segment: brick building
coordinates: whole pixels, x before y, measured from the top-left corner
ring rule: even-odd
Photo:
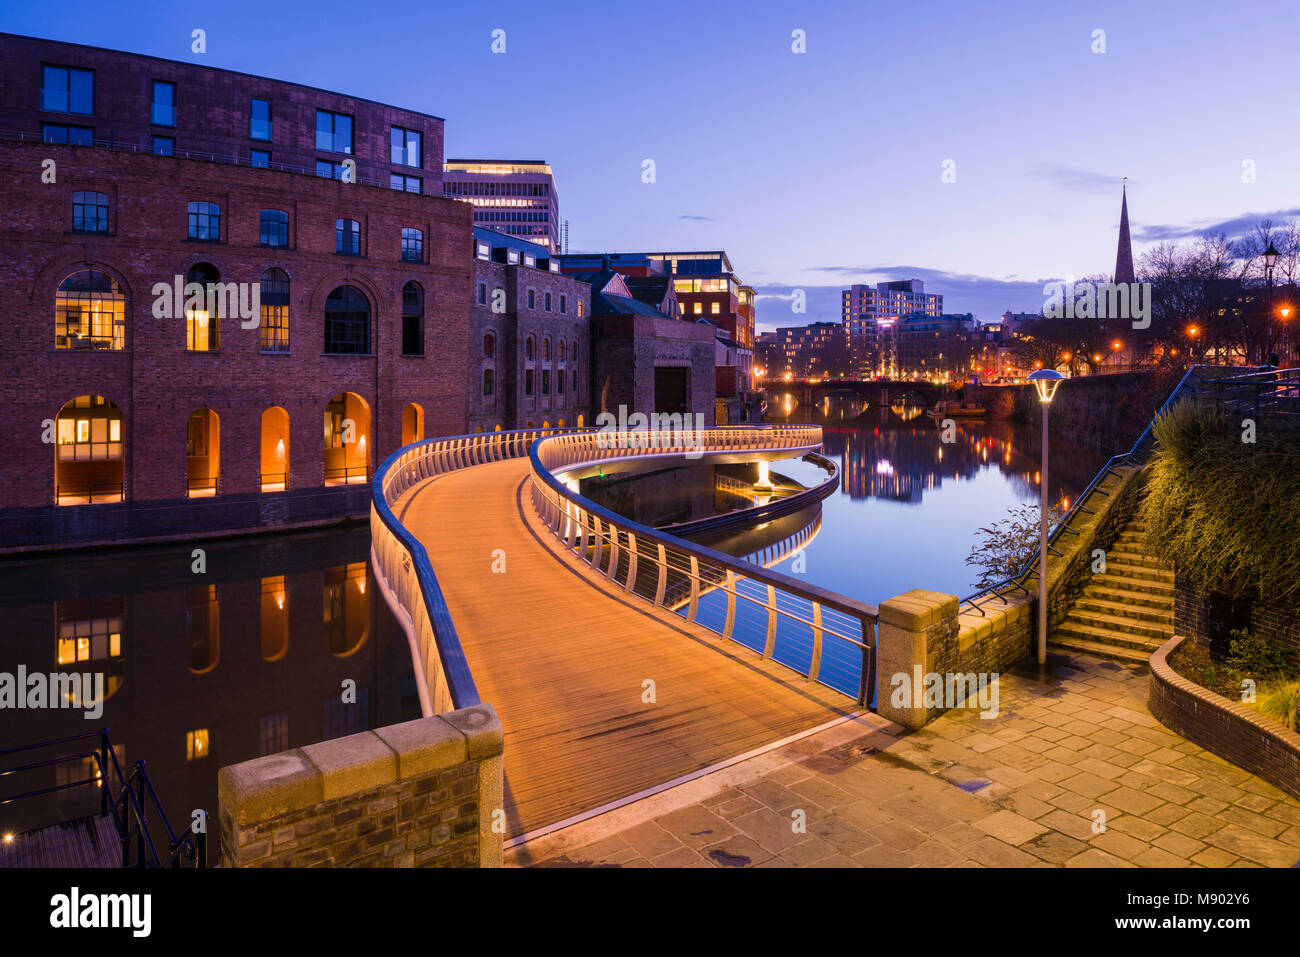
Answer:
[[[469,429],[474,431],[590,424],[590,287],[579,279],[561,274],[547,247],[487,229],[474,228],[474,286],[471,309],[471,380],[469,394]]]
[[[279,81],[69,44],[1,35],[0,200],[6,225],[0,245],[7,268],[0,282],[9,328],[0,345],[4,415],[0,430],[7,457],[0,507],[0,546],[275,525],[365,511],[367,475],[392,449],[422,436],[464,432],[468,412],[471,209],[441,196],[442,119]],[[174,501],[171,510],[131,506]]]

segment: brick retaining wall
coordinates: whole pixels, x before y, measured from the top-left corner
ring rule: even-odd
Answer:
[[[1199,686],[1175,672],[1168,664],[1167,657],[1186,638],[1176,634],[1154,654],[1150,662],[1149,709],[1156,718],[1169,729],[1300,799],[1300,735],[1245,705],[1227,699]]]

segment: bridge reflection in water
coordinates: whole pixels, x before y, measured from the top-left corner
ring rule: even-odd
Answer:
[[[385,596],[407,615],[417,647],[435,645],[425,671],[430,712],[487,701],[497,709],[504,727],[505,805],[509,836],[516,839],[809,730],[858,709],[856,697],[793,673],[780,659],[819,666],[800,652],[785,619],[806,618],[809,644],[833,646],[840,623],[832,606],[799,604],[786,592],[770,600],[784,579],[801,590],[805,585],[696,545],[695,566],[669,547],[657,572],[653,534],[596,507],[568,509],[579,496],[560,481],[541,489],[535,463],[522,456],[530,441],[501,434],[443,441],[444,450],[410,448],[395,456],[376,477],[376,490],[391,507],[392,527],[380,509],[371,521]],[[820,429],[802,429],[801,445],[772,441],[779,430],[708,430],[732,443],[715,451],[720,461],[798,456],[820,444]],[[818,528],[815,508],[785,516],[756,534],[754,550],[776,561],[806,544]],[[422,546],[437,580],[432,588],[411,589],[403,533]],[[707,554],[772,579],[752,602],[734,576],[709,562]],[[747,637],[767,632],[777,616],[783,621],[781,650],[764,656]],[[567,436],[551,441],[570,467],[594,457]],[[849,603],[860,615],[855,633],[874,641],[874,609]],[[720,614],[732,624],[718,630],[742,644],[720,641],[709,627]],[[464,654],[465,675],[434,660]],[[762,432],[769,449],[748,437]]]

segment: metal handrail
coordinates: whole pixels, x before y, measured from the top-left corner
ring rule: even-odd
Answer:
[[[1189,367],[1179,382],[1130,448],[1109,458],[1105,464],[1058,522],[1053,526],[1048,538],[1049,550],[1056,551],[1051,546],[1065,533],[1077,534],[1068,525],[1080,512],[1096,514],[1084,505],[1096,494],[1107,495],[1099,487],[1110,474],[1118,474],[1117,469],[1123,466],[1140,468],[1144,465],[1154,445],[1153,430],[1159,419],[1169,410],[1184,388],[1191,388],[1202,370],[1215,367],[1200,364]],[[1032,594],[1027,586],[1028,581],[1038,573],[1038,558],[1037,553],[1015,575],[960,600],[959,608],[970,605],[973,610],[984,616],[980,602],[996,598],[1007,604],[1007,599],[1001,594],[1002,590],[1022,590],[1028,595]]]
[[[677,433],[661,432],[666,441],[636,448],[607,447],[591,434],[558,436],[537,441],[529,451],[534,507],[546,526],[569,550],[624,591],[671,611],[685,610],[685,618],[728,638],[761,650],[763,655],[846,694],[851,692],[821,679],[825,635],[841,642],[831,658],[851,649],[860,661],[856,692],[859,705],[868,705],[874,685],[874,647],[878,608],[628,519],[589,500],[566,485],[557,475],[622,459],[630,452],[648,456],[678,440]],[[786,426],[757,429],[741,427],[699,430],[691,447],[706,454],[821,447],[821,429],[815,426]],[[700,619],[701,599],[712,592],[725,595],[725,607],[710,610],[723,618],[721,624]],[[667,601],[669,587],[686,595],[680,602]],[[789,659],[807,651],[807,664]],[[778,643],[784,644],[784,661],[776,657]],[[810,632],[807,642],[799,632],[805,628]],[[741,608],[759,612],[746,616]],[[652,575],[638,573],[648,567]],[[740,586],[751,583],[748,593]]]
[[[130,850],[132,826],[134,821],[137,853],[135,867],[164,866],[148,828],[145,807],[145,794],[150,797],[169,839],[168,849],[171,854],[166,866],[179,867],[182,853],[195,861],[197,868],[206,867],[206,833],[196,830],[194,820],[180,837],[175,834],[149,777],[143,760],[137,761],[129,777],[124,773],[111,742],[108,727],[97,730],[0,750],[0,757],[95,738],[99,743],[98,750],[78,752],[1,770],[0,777],[91,757],[99,773],[96,777],[26,792],[0,799],[0,805],[44,794],[97,783],[101,789],[101,814],[111,814],[122,845],[122,865],[131,867]],[[115,787],[112,771],[117,775],[119,799],[109,800]]]
[[[525,429],[429,439],[397,449],[380,464],[371,482],[371,554],[377,582],[412,644],[414,655],[419,665],[416,676],[423,715],[429,716],[482,703],[426,548],[394,515],[391,507],[415,485],[437,475],[475,465],[524,456],[535,439],[569,430],[551,429]]]

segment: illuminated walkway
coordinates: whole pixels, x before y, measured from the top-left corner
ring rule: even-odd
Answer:
[[[505,786],[508,838],[526,834],[808,730],[854,710],[853,701],[640,599],[630,598],[559,549],[536,521],[529,495],[529,463],[526,457],[460,469],[424,482],[397,502],[393,513],[426,547],[481,697],[496,708],[505,730]]]
[[[953,710],[911,735],[874,713],[866,715],[507,852],[506,865],[657,867],[1168,867],[1295,866],[1300,860],[1300,801],[1161,726],[1146,708],[1148,670],[1078,654],[1051,654],[1045,675],[1030,663],[1000,679],[1000,714],[988,721],[972,710]],[[803,830],[793,828],[795,811],[802,812]]]

